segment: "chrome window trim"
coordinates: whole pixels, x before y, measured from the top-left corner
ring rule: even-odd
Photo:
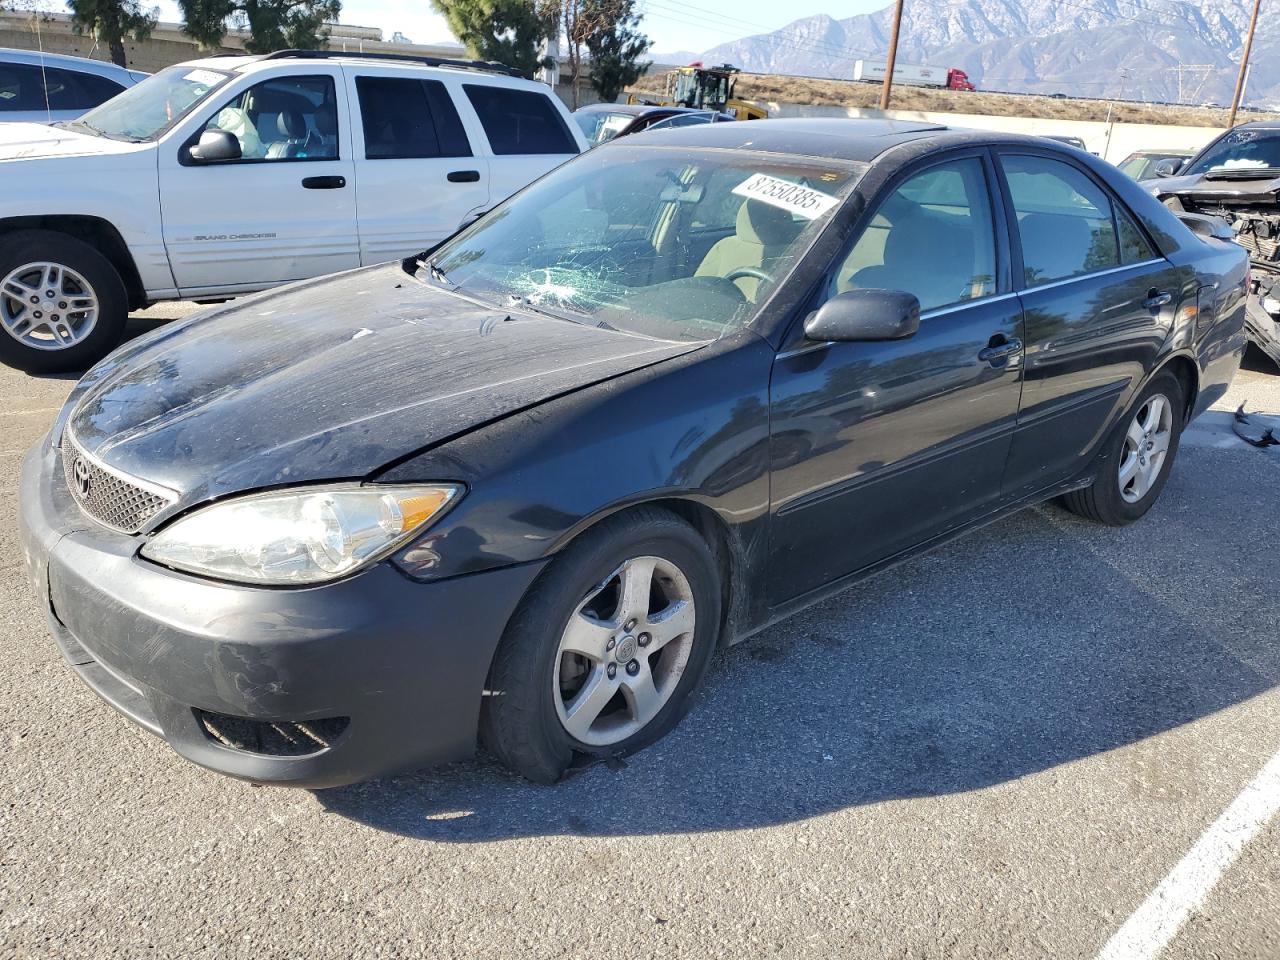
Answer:
[[[1018,293],[1028,293],[1052,288],[1093,278],[1105,276],[1152,265],[1167,263],[1161,256],[1138,262],[1084,273],[1041,284],[1024,286]]]

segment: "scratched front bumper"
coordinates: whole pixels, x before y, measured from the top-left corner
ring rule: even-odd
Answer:
[[[464,757],[474,749],[483,685],[494,649],[509,617],[542,565],[526,565],[433,583],[413,582],[385,561],[346,581],[304,589],[271,589],[220,583],[170,571],[137,557],[141,539],[113,533],[85,519],[66,492],[55,450],[44,440],[24,460],[20,489],[20,520],[28,573],[64,657],[97,693],[131,719],[164,738],[181,755],[204,766],[253,781],[324,787]],[[230,748],[212,739],[197,721],[196,709],[254,720],[296,722],[344,715],[351,723],[328,750],[304,756],[272,756]]]

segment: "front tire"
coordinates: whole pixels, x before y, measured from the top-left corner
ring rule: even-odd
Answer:
[[[1101,450],[1095,462],[1096,478],[1090,487],[1064,495],[1059,501],[1066,509],[1090,520],[1112,526],[1123,526],[1138,520],[1152,507],[1161,494],[1176,456],[1184,423],[1185,400],[1181,381],[1169,371],[1158,375],[1142,392]]]
[[[89,244],[65,234],[40,230],[20,231],[0,239],[0,362],[36,374],[84,370],[103,357],[120,342],[129,307],[124,283],[112,263]]]
[[[715,556],[699,533],[675,515],[656,508],[641,508],[605,521],[573,543],[555,559],[522,602],[507,629],[491,667],[481,721],[481,736],[485,746],[512,770],[538,783],[555,783],[578,756],[609,757],[632,753],[665,735],[684,714],[716,648],[720,617],[720,585]]]

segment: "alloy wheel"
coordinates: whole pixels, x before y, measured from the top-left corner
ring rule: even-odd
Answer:
[[[1136,413],[1127,430],[1118,470],[1118,480],[1122,498],[1129,503],[1136,503],[1144,498],[1160,476],[1172,438],[1172,405],[1163,394],[1157,393],[1152,395]]]
[[[563,728],[579,743],[604,748],[618,744],[639,732],[656,717],[675,691],[688,663],[693,646],[696,615],[692,589],[686,576],[673,562],[645,555],[624,561],[583,600],[564,628],[555,660],[552,680],[556,710]]]
[[[90,334],[98,320],[100,308],[98,297],[90,283],[79,273],[61,264],[49,262],[35,262],[15,267],[0,282],[0,325],[6,333],[26,346],[44,350],[63,350],[80,343]]]

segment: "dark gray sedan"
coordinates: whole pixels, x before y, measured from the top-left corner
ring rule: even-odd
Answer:
[[[816,120],[710,125],[636,136],[569,162],[422,257],[273,290],[165,328],[118,351],[88,373],[22,469],[21,518],[31,580],[68,665],[108,702],[198,764],[253,780],[323,787],[468,755],[480,739],[514,771],[551,783],[573,763],[635,751],[669,730],[682,715],[717,649],[916,553],[1046,498],[1106,525],[1137,521],[1161,496],[1185,424],[1223,394],[1242,356],[1246,254],[1212,233],[1199,237],[1115,167],[1049,141],[902,123]]]

